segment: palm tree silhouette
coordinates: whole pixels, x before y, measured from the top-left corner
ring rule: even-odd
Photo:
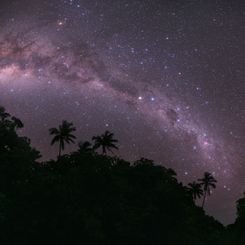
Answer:
[[[188,191],[191,193],[193,200],[197,200],[196,199],[201,197],[202,195],[203,197],[203,193],[202,184],[200,183],[196,183],[195,181],[193,182],[188,184],[189,188],[188,186]]]
[[[74,143],[76,143],[72,140],[77,138],[72,134],[70,134],[76,130],[76,129],[73,125],[73,123],[70,123],[64,120],[63,119],[61,126],[60,124],[58,128],[50,128],[49,131],[50,135],[54,135],[54,137],[51,142],[51,146],[52,145],[57,142],[59,143],[59,147],[58,158],[59,159],[61,155],[61,151],[64,150],[65,146],[65,143],[70,144],[71,142]]]
[[[211,188],[216,188],[216,184],[214,184],[218,182],[217,181],[209,172],[205,172],[204,175],[205,176],[201,179],[199,179],[197,180],[201,182],[200,183],[203,187],[204,193],[202,205],[203,208],[204,206],[207,194],[210,195],[211,193]]]
[[[119,141],[113,138],[114,134],[108,131],[104,131],[106,132],[100,136],[95,136],[91,139],[94,140],[94,144],[93,149],[97,149],[101,147],[102,149],[102,153],[105,154],[108,152],[106,151],[111,151],[113,153],[111,149],[111,148],[118,149],[118,147],[114,144],[118,142]]]
[[[84,154],[88,153],[92,153],[93,152],[93,148],[91,143],[87,141],[83,142],[79,142],[78,147],[79,145],[79,152],[82,153],[86,153]]]

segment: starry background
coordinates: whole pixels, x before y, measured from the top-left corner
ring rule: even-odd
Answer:
[[[210,171],[218,181],[218,186],[207,202],[206,211],[225,224],[233,222],[235,218],[235,202],[245,190],[244,148],[245,144],[245,98],[244,68],[245,60],[245,1],[205,0],[132,0],[77,0],[31,1],[23,0],[9,1],[0,0],[0,103],[12,114],[22,119],[26,127],[19,133],[31,137],[32,145],[40,150],[44,159],[55,158],[58,149],[50,147],[49,127],[57,127],[63,119],[73,122],[77,128],[77,136],[79,140],[90,140],[92,136],[100,134],[107,129],[113,132],[120,143],[120,149],[116,154],[130,161],[143,157],[153,159],[158,163],[176,170],[179,180],[187,183],[201,177],[204,171]],[[74,150],[76,146],[69,146],[67,152]]]

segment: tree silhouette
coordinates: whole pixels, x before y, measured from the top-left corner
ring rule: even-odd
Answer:
[[[21,120],[15,117],[13,117],[11,118],[15,125],[15,128],[18,129],[25,127],[24,126],[24,125]]]
[[[68,122],[65,120],[63,120],[61,126],[60,124],[58,128],[50,128],[49,131],[50,135],[54,135],[54,137],[51,142],[51,146],[52,145],[57,142],[59,143],[59,146],[58,159],[60,158],[61,152],[65,147],[65,143],[70,144],[70,143],[74,143],[74,140],[72,140],[77,138],[72,134],[76,129],[73,125],[73,123]]]
[[[148,165],[153,166],[154,165],[154,161],[149,159],[144,158],[140,158],[140,159],[134,162],[135,167],[136,166],[139,165]]]
[[[83,154],[91,153],[93,152],[93,148],[91,143],[87,141],[83,142],[79,142],[78,147],[79,145],[79,153],[85,153]]]
[[[106,151],[111,151],[113,153],[111,149],[111,148],[118,149],[118,147],[114,144],[118,142],[118,140],[114,139],[114,134],[109,131],[105,131],[105,133],[100,136],[95,136],[91,139],[94,140],[94,145],[93,147],[95,150],[101,147],[102,149],[102,153],[105,154],[108,152]]]
[[[236,202],[237,206],[237,220],[241,221],[239,220],[241,220],[245,221],[245,194],[244,192],[244,196],[241,198]]]
[[[50,243],[70,244],[71,239],[80,244],[139,244],[143,245],[154,244],[158,245],[165,244],[177,245],[182,244],[208,245],[221,244],[245,244],[244,228],[245,224],[245,204],[244,197],[237,202],[238,218],[234,224],[226,229],[212,217],[205,214],[202,208],[196,206],[192,199],[189,189],[194,189],[193,198],[199,197],[201,186],[208,192],[212,186],[216,182],[210,174],[205,174],[202,183],[197,182],[190,183],[188,188],[178,181],[175,171],[158,164],[146,158],[141,158],[133,164],[118,157],[96,154],[92,151],[96,148],[102,149],[104,154],[117,146],[114,135],[108,131],[101,135],[94,138],[96,146],[87,141],[79,143],[79,149],[75,152],[61,156],[56,160],[37,162],[40,155],[30,144],[30,140],[17,134],[17,129],[22,126],[22,122],[0,109],[0,244],[23,244],[28,245]],[[52,136],[52,144],[59,143],[59,156],[67,143],[73,143],[75,127],[64,120],[58,128],[49,129]],[[208,183],[206,189],[203,183]]]
[[[197,200],[196,199],[201,197],[202,195],[203,197],[203,193],[202,184],[200,183],[196,183],[195,181],[193,182],[188,184],[189,188],[188,186],[188,191],[191,193],[193,200]]]
[[[10,117],[10,114],[6,112],[5,108],[1,106],[0,107],[0,118],[2,122],[7,118]]]
[[[204,193],[202,205],[203,208],[204,206],[207,194],[210,195],[211,193],[211,188],[216,188],[216,184],[215,184],[217,181],[209,172],[205,172],[204,175],[205,176],[201,179],[199,179],[197,180],[201,182],[200,183],[203,187]]]
[[[0,106],[0,121],[2,126],[4,125],[6,127],[13,130],[15,129],[19,129],[24,127],[24,125],[21,120],[13,116],[11,117],[12,116],[8,113],[6,111],[4,107]]]

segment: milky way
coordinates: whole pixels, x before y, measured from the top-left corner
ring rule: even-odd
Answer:
[[[77,136],[79,140],[90,140],[92,136],[99,134],[108,129],[114,133],[120,142],[120,149],[117,154],[131,161],[144,157],[153,159],[158,163],[176,170],[181,181],[187,183],[200,177],[204,171],[209,171],[218,179],[218,187],[207,202],[207,212],[223,222],[227,223],[233,221],[235,216],[235,202],[245,189],[245,176],[244,157],[245,135],[244,125],[245,117],[244,96],[245,92],[244,77],[244,45],[245,32],[244,23],[245,7],[243,1],[162,1],[154,0],[128,1],[124,0],[108,1],[80,0],[58,1],[36,1],[1,1],[0,8],[1,29],[0,40],[0,103],[10,112],[24,121],[26,127],[20,133],[30,137],[33,145],[41,151],[44,160],[55,156],[57,150],[50,147],[49,127],[57,126],[63,119],[74,122],[77,128]],[[75,146],[69,146],[66,151],[74,150]]]

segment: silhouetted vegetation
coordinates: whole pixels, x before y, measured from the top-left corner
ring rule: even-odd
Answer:
[[[70,144],[70,143],[74,143],[75,136],[71,134],[71,133],[75,131],[76,129],[77,128],[73,127],[73,123],[70,123],[64,120],[61,125],[57,128],[50,128],[49,131],[50,135],[54,135],[54,137],[51,142],[51,146],[52,145],[56,143],[59,143],[59,147],[58,158],[60,157],[61,153],[62,149],[63,151],[65,147],[65,143]]]
[[[191,194],[193,199],[196,200],[197,198],[201,198],[202,195],[203,197],[203,193],[202,184],[200,183],[196,183],[195,181],[193,182],[188,184],[188,189]]]
[[[95,141],[93,148],[94,149],[102,148],[102,153],[105,154],[109,151],[112,153],[113,153],[111,149],[114,148],[114,149],[118,149],[118,147],[114,144],[118,142],[119,141],[113,138],[114,134],[108,131],[104,131],[106,132],[100,136],[95,136],[91,139]]]
[[[172,170],[156,164],[151,160],[142,158],[132,164],[115,156],[105,155],[112,148],[117,149],[117,141],[112,133],[107,131],[100,136],[93,137],[94,145],[89,142],[80,142],[78,150],[69,154],[60,155],[66,143],[74,142],[75,136],[70,134],[76,130],[72,123],[63,122],[59,128],[50,130],[50,134],[54,136],[52,143],[59,142],[59,159],[40,163],[36,161],[40,158],[39,152],[30,146],[30,142],[27,138],[18,136],[16,130],[24,126],[20,120],[10,115],[0,106],[0,244],[7,244],[107,244],[148,244],[208,245],[217,244],[244,244],[245,238],[245,196],[237,202],[237,221],[232,225],[225,227],[213,218],[205,214],[203,208],[196,205],[194,200],[210,193],[211,188],[215,187],[216,180],[209,173],[205,173],[200,183],[194,182],[187,187],[177,180],[176,173]],[[97,148],[102,148],[102,155],[96,152]]]
[[[204,176],[202,179],[199,179],[200,182],[203,187],[204,194],[203,197],[202,207],[204,207],[205,202],[206,198],[206,196],[211,194],[211,188],[216,188],[216,184],[215,184],[217,181],[210,173],[206,172],[205,171]]]

